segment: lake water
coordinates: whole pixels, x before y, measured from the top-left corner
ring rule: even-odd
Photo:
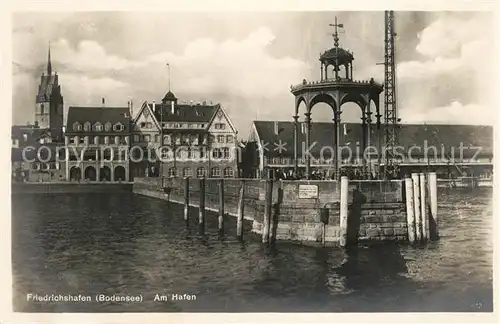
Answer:
[[[182,206],[132,194],[18,195],[12,197],[12,250],[14,311],[21,312],[264,312],[389,312],[464,311],[487,312],[493,309],[492,267],[493,233],[492,189],[469,192],[442,190],[439,197],[440,241],[418,248],[392,244],[357,248],[347,254],[337,248],[307,247],[279,241],[274,250],[264,248],[255,235],[247,232],[244,243],[235,239],[235,220],[231,218],[226,222],[227,234],[221,239],[217,234],[217,220],[215,215],[208,213],[206,237],[199,237],[194,224],[187,230],[182,219]],[[92,296],[92,302],[35,302],[27,300],[27,294],[49,295],[54,294]],[[98,302],[94,300],[96,294],[142,296],[142,302]],[[175,294],[196,295],[196,300],[154,301],[156,294],[168,296]]]

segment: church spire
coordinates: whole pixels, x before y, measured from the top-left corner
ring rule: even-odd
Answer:
[[[47,72],[49,76],[52,74],[51,56],[50,49],[50,43],[49,41],[48,57]]]

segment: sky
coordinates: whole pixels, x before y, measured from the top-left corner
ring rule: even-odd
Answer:
[[[290,85],[320,78],[319,54],[333,46],[332,27],[335,17],[344,25],[339,44],[355,54],[353,77],[358,80],[373,78],[383,83],[383,66],[375,64],[384,61],[384,12],[315,12],[61,12],[47,13],[26,12],[13,14],[13,124],[23,124],[34,121],[35,96],[42,72],[46,70],[47,52],[50,41],[53,70],[58,72],[63,95],[65,112],[72,106],[100,106],[104,96],[107,106],[126,106],[131,99],[136,113],[145,100],[159,102],[169,88],[167,62],[170,66],[170,87],[180,100],[218,102],[225,108],[243,139],[247,136],[252,120],[291,120],[294,113],[294,97],[290,92]],[[493,14],[485,12],[396,12],[396,29],[397,95],[399,115],[404,123],[494,124],[495,115],[491,101],[489,81],[492,77],[493,35],[492,31]],[[312,121],[331,121],[333,116],[330,108],[323,103],[313,107]],[[359,122],[360,110],[355,104],[345,104],[342,116],[344,121]],[[383,108],[383,94],[380,103]]]

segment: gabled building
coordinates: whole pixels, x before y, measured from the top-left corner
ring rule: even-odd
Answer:
[[[144,102],[138,114],[134,120],[132,133],[133,145],[138,145],[142,147],[157,148],[158,157],[156,167],[152,168],[152,162],[133,163],[133,174],[137,176],[154,175],[176,177],[237,177],[239,173],[238,166],[238,158],[237,131],[226,112],[220,104],[198,103],[179,103],[175,95],[170,90],[160,102]]]
[[[65,145],[67,149],[68,161],[66,165],[66,177],[68,181],[129,181],[130,176],[128,152],[130,145],[131,115],[128,107],[106,107],[71,107],[68,112],[67,125],[65,135]]]
[[[493,168],[493,126],[459,125],[412,124],[401,124],[399,131],[399,149],[401,156],[399,163],[402,173],[432,168],[443,175],[450,173],[458,177],[464,173],[487,177],[491,176]],[[291,171],[294,167],[294,123],[287,121],[254,121],[251,128],[248,141],[243,158],[245,165],[245,175],[251,177],[262,177],[268,169]],[[332,150],[335,133],[334,125],[330,123],[312,123],[311,128],[311,147],[309,151],[314,158],[311,162],[312,169],[325,173],[328,178],[333,171],[332,158]],[[354,167],[363,164],[363,150],[360,151],[362,134],[361,124],[351,123],[342,123],[339,142],[342,149],[342,167]],[[299,123],[298,142],[299,169],[304,170],[305,164],[302,153],[306,151],[305,140],[305,127],[304,123]],[[376,152],[381,152],[378,148],[384,144],[384,138],[379,138],[377,130],[372,128],[371,141],[371,146],[377,148],[375,152],[368,152],[373,162],[378,163],[378,156]],[[384,125],[381,125],[380,134],[384,134]],[[384,163],[382,156],[380,163]]]

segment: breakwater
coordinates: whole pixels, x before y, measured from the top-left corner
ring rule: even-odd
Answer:
[[[413,242],[418,237],[423,236],[409,235],[408,228],[413,234],[418,229],[422,234],[423,219],[428,216],[425,211],[419,219],[414,217],[414,209],[427,209],[426,202],[420,200],[420,196],[411,196],[412,204],[406,202],[405,180],[381,181],[347,181],[343,184],[339,181],[276,181],[269,187],[269,181],[256,179],[205,179],[205,184],[201,190],[199,178],[187,180],[180,178],[135,178],[132,192],[181,204],[187,202],[191,207],[200,207],[200,196],[204,197],[202,204],[206,210],[219,211],[222,204],[224,215],[239,216],[239,201],[243,201],[242,214],[244,218],[252,221],[252,231],[265,236],[269,236],[273,239],[306,242],[353,244],[359,241],[409,240]],[[220,195],[221,182],[224,189]],[[408,216],[408,207],[412,212]],[[186,187],[188,191],[186,200]]]

